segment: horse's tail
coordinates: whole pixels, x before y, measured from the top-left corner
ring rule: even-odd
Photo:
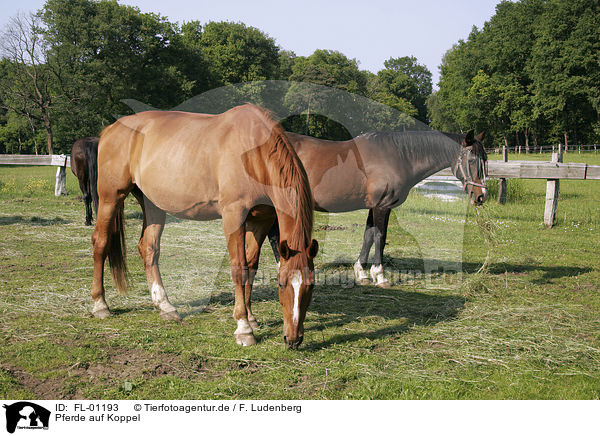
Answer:
[[[84,148],[85,159],[86,159],[88,170],[88,190],[90,193],[96,213],[97,215],[99,201],[98,197],[97,186],[98,162],[97,164],[98,144],[98,138],[94,138],[86,142],[86,146]]]
[[[124,203],[121,203],[117,208],[117,209],[114,221],[114,226],[111,232],[109,243],[109,248],[108,257],[114,285],[121,293],[126,293],[127,290],[128,278],[126,262],[126,244],[124,230],[125,221],[124,220]]]

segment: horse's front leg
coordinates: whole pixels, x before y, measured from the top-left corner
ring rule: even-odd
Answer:
[[[248,266],[248,279],[245,286],[245,291],[244,295],[249,325],[255,330],[259,328],[258,323],[251,309],[251,296],[254,279],[258,269],[260,253],[261,247],[267,235],[272,233],[268,230],[273,228],[273,217],[268,216],[264,217],[250,217],[246,222],[246,258]]]
[[[234,295],[235,299],[233,316],[237,323],[237,328],[234,333],[237,345],[247,346],[256,345],[256,340],[253,334],[253,330],[248,320],[248,313],[245,300],[245,289],[248,278],[248,267],[245,252],[245,222],[238,220],[231,216],[223,213],[223,224],[227,240],[227,245],[230,258],[232,277],[235,287]],[[236,223],[238,227],[235,230]]]
[[[387,234],[387,230],[391,209],[387,208],[376,208],[373,209],[374,239],[375,249],[373,263],[370,270],[371,276],[376,285],[383,288],[389,288],[390,284],[389,280],[385,278],[382,265],[383,255]]]

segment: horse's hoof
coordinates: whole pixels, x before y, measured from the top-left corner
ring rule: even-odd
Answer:
[[[257,321],[255,320],[249,320],[249,323],[251,327],[253,330],[257,330],[259,329],[259,325]]]
[[[387,280],[385,280],[381,282],[376,284],[378,287],[386,289],[391,288],[391,283]]]
[[[371,281],[370,283],[369,279],[364,278],[359,280],[358,279],[358,283],[363,286],[367,286],[370,285]]]
[[[177,310],[172,310],[174,311],[169,311],[167,312],[161,311],[160,315],[161,319],[168,321],[170,321],[181,322],[181,318]]]
[[[244,333],[240,334],[234,334],[236,341],[237,344],[243,346],[249,346],[256,345],[257,342],[253,334],[247,334]]]
[[[94,317],[100,319],[104,319],[110,316],[112,316],[111,315],[110,311],[106,308],[102,309],[100,309],[96,311],[93,311],[92,313]]]

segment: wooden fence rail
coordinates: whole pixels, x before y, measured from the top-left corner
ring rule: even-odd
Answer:
[[[4,165],[8,164],[21,165],[34,165],[59,166],[65,166],[70,167],[70,156],[66,155],[17,155],[19,154],[12,155],[0,155],[0,164]]]
[[[534,161],[512,161],[506,162],[489,160],[488,163],[488,178],[507,179],[515,178],[528,179],[559,179],[582,180],[600,180],[600,166],[583,163],[566,163],[542,161],[538,162]],[[434,176],[452,176],[451,169],[447,168],[435,174]]]

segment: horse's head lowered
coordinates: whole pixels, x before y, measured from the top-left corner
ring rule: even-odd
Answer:
[[[462,147],[457,160],[452,168],[454,175],[461,181],[471,203],[475,205],[481,205],[487,200],[487,187],[486,183],[487,173],[487,154],[481,142],[485,135],[484,131],[475,137],[472,129],[465,136],[461,143]]]
[[[311,301],[315,278],[313,260],[318,251],[318,242],[313,239],[307,247],[298,247],[291,248],[288,244],[287,240],[281,241],[279,248],[281,260],[279,271],[279,299],[282,306],[284,327],[284,341],[289,348],[295,349],[302,343],[304,332],[303,324],[307,309]]]

